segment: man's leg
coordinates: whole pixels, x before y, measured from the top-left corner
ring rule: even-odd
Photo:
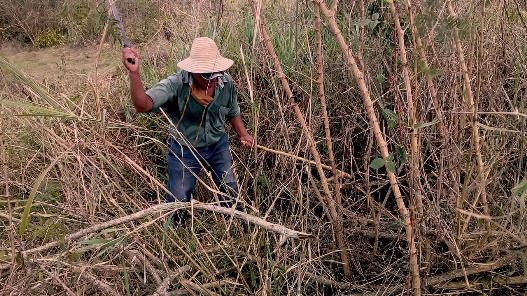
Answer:
[[[220,205],[224,207],[232,207],[233,203],[236,203],[236,209],[241,211],[245,210],[242,202],[238,200],[238,188],[236,180],[233,173],[231,152],[230,154],[227,136],[225,136],[217,143],[213,145],[211,153],[207,160],[211,169],[214,182],[221,192],[227,194],[228,197],[219,195]]]
[[[176,141],[170,137],[169,144],[169,151],[167,156],[168,174],[168,189],[172,195],[168,194],[166,196],[166,202],[173,202],[176,200],[184,202],[190,202],[196,183],[196,176],[199,174],[201,167],[198,161],[197,161],[188,147],[181,145]],[[185,222],[187,214],[187,210],[177,210],[173,215],[173,223],[176,225],[180,225]]]

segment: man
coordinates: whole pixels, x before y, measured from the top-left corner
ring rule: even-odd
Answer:
[[[138,52],[132,48],[126,48],[122,50],[123,63],[129,72],[132,102],[138,112],[156,112],[162,109],[168,114],[171,121],[170,125],[169,150],[167,158],[168,168],[168,188],[171,193],[166,198],[167,202],[179,201],[190,202],[196,183],[196,179],[202,166],[211,172],[215,184],[224,195],[219,196],[221,206],[231,207],[234,201],[238,210],[244,209],[237,200],[238,190],[232,167],[232,160],[224,125],[225,121],[229,121],[240,138],[243,147],[250,148],[253,144],[253,138],[246,130],[241,119],[234,81],[225,71],[233,64],[232,60],[222,57],[212,38],[200,37],[193,41],[189,57],[181,61],[177,64],[180,69],[177,73],[161,81],[145,92],[140,76]],[[174,214],[173,221],[176,226],[181,224],[186,220],[187,210],[179,210]]]

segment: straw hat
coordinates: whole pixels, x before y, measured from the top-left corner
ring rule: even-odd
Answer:
[[[208,73],[224,71],[234,64],[232,60],[222,57],[215,43],[212,39],[205,37],[198,37],[193,41],[189,57],[179,62],[177,66],[186,71],[193,73]]]

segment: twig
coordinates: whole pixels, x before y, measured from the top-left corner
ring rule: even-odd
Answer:
[[[219,280],[217,281],[216,281],[200,285],[200,287],[208,289],[210,288],[214,288],[223,286],[231,284],[235,284],[238,285],[238,284],[230,280]],[[179,289],[177,290],[171,291],[166,295],[173,296],[178,296],[189,295],[190,293],[188,290],[184,289]]]
[[[378,285],[358,284],[345,282],[341,282],[337,281],[321,276],[306,272],[305,274],[307,279],[323,285],[335,287],[344,290],[348,292],[355,291],[362,291],[360,292],[369,291],[383,291],[382,295],[394,295],[403,289],[404,285],[400,284],[390,285]],[[364,294],[358,294],[361,295],[366,295]]]
[[[74,267],[73,270],[78,273],[80,274],[80,276],[84,278],[92,284],[98,288],[106,295],[121,295],[121,293],[119,293],[113,289],[110,285],[105,282],[100,280],[95,276],[87,271],[84,270],[78,267]]]
[[[136,258],[141,261],[144,265],[144,266],[150,273],[154,279],[154,280],[157,285],[161,285],[162,282],[160,277],[157,271],[152,265],[149,260],[146,259],[144,254],[141,254],[139,251],[135,250],[128,250],[124,252],[132,263]],[[139,265],[141,264],[136,264]]]
[[[42,267],[41,269],[46,273],[55,281],[65,290],[68,295],[72,296],[76,296],[77,294],[72,291],[62,280],[51,272],[46,269]]]
[[[333,143],[329,121],[329,116],[328,116],[325,92],[324,83],[324,59],[321,32],[321,27],[320,8],[315,4],[315,27],[316,35],[317,57],[317,62],[316,64],[318,77],[317,78],[318,88],[325,133],[325,138],[328,149],[328,154],[332,171],[336,202],[338,206],[339,215],[342,215],[342,206],[339,176],[337,172],[336,164],[333,149]],[[335,11],[338,4],[338,0],[334,0],[333,5],[334,5],[333,10]]]
[[[502,132],[518,134],[527,134],[527,131],[513,130],[511,130],[503,128],[489,126],[478,122],[477,125],[478,126],[486,130],[498,132]]]
[[[495,287],[497,283],[497,285],[523,285],[527,284],[527,276],[519,276],[509,277],[499,275],[493,276],[491,281],[479,282],[471,282],[471,289],[479,289],[487,287]],[[462,289],[466,289],[466,285],[465,282],[451,282],[449,283],[439,284],[434,286],[435,288],[440,289],[446,289],[453,290]]]
[[[306,162],[312,165],[316,165],[316,162],[314,161],[303,158],[290,153],[285,152],[268,148],[264,146],[258,145],[256,145],[256,148],[272,153],[285,156],[304,162]],[[338,174],[342,177],[349,179],[353,179],[353,177],[351,174],[344,172],[340,170],[337,170],[337,174]],[[329,170],[332,170],[332,167],[324,164],[322,164],[322,168]]]
[[[185,266],[184,266],[177,269],[173,272],[168,274],[166,278],[159,285],[155,292],[151,295],[154,296],[162,296],[167,295],[167,291],[172,281],[177,277],[184,273],[189,271],[191,269],[189,265]]]
[[[475,274],[485,272],[491,271],[498,268],[505,266],[511,263],[518,256],[515,254],[511,254],[506,256],[505,256],[498,260],[497,261],[484,263],[479,266],[470,268],[460,269],[455,270],[439,275],[427,278],[424,281],[426,286],[434,286],[441,283],[444,283],[453,279]]]
[[[187,287],[199,293],[199,295],[205,295],[218,296],[220,295],[210,290],[203,286],[201,286],[189,280],[181,280],[180,283],[185,287]]]
[[[443,142],[444,142],[446,138],[445,125],[441,108],[440,107],[437,94],[437,88],[433,80],[429,70],[430,68],[427,57],[426,56],[425,49],[415,23],[415,17],[411,0],[406,0],[405,2],[407,10],[409,15],[410,27],[412,35],[415,39],[416,48],[420,59],[425,69],[425,76],[426,80],[432,99],[433,106],[436,112],[438,121],[438,130]]]
[[[527,118],[527,114],[521,113],[517,111],[512,112],[498,111],[478,111],[477,114],[492,115],[508,115],[512,116],[525,117]],[[472,112],[462,111],[453,111],[450,113],[459,114],[472,114]]]
[[[489,223],[489,224],[493,224],[505,233],[512,237],[513,239],[520,243],[522,247],[527,246],[527,241],[525,240],[508,229],[500,225],[500,224],[493,220],[491,216],[483,215],[466,211],[458,208],[455,210],[463,214],[467,215],[467,217],[473,217],[479,219],[481,219]]]

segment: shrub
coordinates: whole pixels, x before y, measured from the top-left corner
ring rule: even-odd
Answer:
[[[50,29],[38,35],[35,41],[35,45],[40,48],[45,48],[59,45],[63,45],[65,42],[65,36],[56,30]]]

